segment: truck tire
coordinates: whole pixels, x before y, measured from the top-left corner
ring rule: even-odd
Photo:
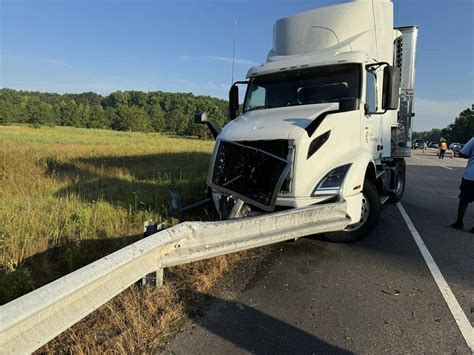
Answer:
[[[361,219],[358,223],[349,226],[345,229],[341,231],[326,233],[326,235],[330,240],[334,242],[349,243],[359,241],[368,235],[376,225],[379,219],[381,211],[381,206],[379,194],[376,188],[372,182],[366,179],[364,182],[363,192],[362,190],[363,197],[361,213]]]
[[[396,187],[395,191],[390,193],[388,202],[389,201],[391,203],[395,203],[400,201],[402,198],[404,194],[406,183],[406,163],[404,159],[399,159],[401,160],[397,160],[397,172],[395,176],[395,187]]]

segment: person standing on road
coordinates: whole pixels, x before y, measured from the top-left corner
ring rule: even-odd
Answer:
[[[460,151],[460,156],[469,160],[462,179],[460,189],[461,191],[459,197],[458,214],[456,222],[451,225],[451,227],[461,230],[464,226],[463,219],[469,203],[474,202],[474,137],[469,140],[469,141]],[[474,234],[474,226],[470,232]]]
[[[439,159],[444,159],[445,153],[447,149],[447,144],[446,140],[443,139],[441,142],[440,147]]]

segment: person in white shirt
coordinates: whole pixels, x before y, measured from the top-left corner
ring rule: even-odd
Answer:
[[[458,214],[456,222],[450,226],[454,228],[460,230],[464,228],[463,219],[469,203],[474,202],[474,137],[469,140],[469,141],[460,151],[460,156],[464,158],[469,159],[462,179],[460,189],[461,191],[459,197]],[[471,233],[474,233],[474,227],[471,229]]]

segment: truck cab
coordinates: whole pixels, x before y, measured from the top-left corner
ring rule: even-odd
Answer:
[[[207,182],[217,207],[225,217],[241,217],[287,208],[303,208],[310,205],[346,200],[351,225],[342,231],[335,231],[328,236],[334,240],[346,242],[359,240],[369,233],[378,221],[382,203],[388,200],[398,201],[403,194],[405,183],[405,168],[404,157],[409,156],[411,148],[411,118],[413,114],[414,65],[417,27],[393,29],[393,3],[385,0],[366,0],[328,6],[280,19],[274,26],[273,46],[264,64],[249,68],[246,81],[234,84],[229,91],[230,121],[220,132],[216,131],[216,144],[211,160]],[[246,85],[243,105],[239,99],[240,85]]]

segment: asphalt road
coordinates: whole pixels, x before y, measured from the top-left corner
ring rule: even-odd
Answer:
[[[268,249],[270,256],[257,266],[251,278],[245,274],[245,269],[236,271],[235,280],[246,285],[243,289],[218,295],[203,295],[209,302],[203,316],[192,318],[162,352],[177,354],[204,354],[279,353],[283,354],[342,353],[450,353],[471,354],[468,345],[454,316],[464,315],[464,331],[468,337],[474,323],[474,234],[453,230],[448,225],[454,221],[457,205],[458,187],[465,163],[462,159],[437,159],[433,150],[425,153],[418,151],[407,162],[407,189],[401,204],[430,253],[440,273],[436,277],[438,282],[445,280],[448,287],[441,287],[448,300],[446,301],[397,205],[385,205],[379,225],[368,237],[359,243],[348,245],[331,243],[323,237],[304,238],[294,242],[281,243]],[[474,206],[470,206],[464,223],[468,227],[474,226]]]

